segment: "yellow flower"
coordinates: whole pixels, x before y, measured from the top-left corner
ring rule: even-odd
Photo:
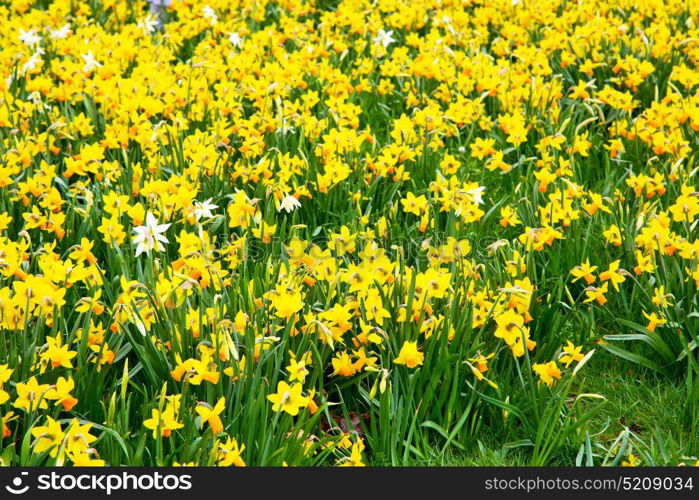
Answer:
[[[401,199],[401,203],[405,212],[413,214],[419,216],[424,212],[427,207],[428,203],[426,198],[423,194],[417,197],[412,193],[408,192],[405,199]]]
[[[406,366],[409,368],[414,368],[423,364],[424,354],[418,350],[417,341],[413,342],[405,341],[399,353],[398,357],[393,360],[395,364],[401,364]]]
[[[62,431],[60,423],[54,420],[50,417],[46,417],[46,425],[42,426],[36,426],[32,428],[31,433],[36,439],[34,446],[34,452],[38,454],[49,450],[49,454],[52,458],[56,458],[59,452],[64,445],[63,440],[66,434]]]
[[[274,404],[272,408],[274,412],[284,411],[293,416],[298,415],[299,409],[309,406],[310,398],[302,396],[302,384],[298,383],[289,386],[285,381],[279,381],[277,388],[277,393],[268,395],[267,399]]]
[[[272,298],[272,305],[275,309],[275,314],[279,317],[286,319],[290,318],[302,309],[304,304],[301,294],[298,292],[290,294],[280,294]]]
[[[221,433],[223,430],[223,425],[219,416],[225,408],[225,398],[221,397],[212,409],[208,404],[201,402],[198,403],[196,407],[196,412],[201,416],[202,420],[207,421],[214,435]]]
[[[512,309],[507,309],[505,312],[495,317],[497,327],[494,333],[495,337],[504,339],[507,345],[511,346],[521,339],[522,335],[528,335],[528,329],[524,325],[524,318]]]
[[[287,366],[287,370],[289,373],[289,380],[293,382],[293,381],[297,381],[303,383],[305,379],[309,373],[307,366],[311,361],[311,352],[307,352],[299,361],[292,357],[291,361],[289,366]]]
[[[90,431],[92,427],[91,423],[80,424],[78,420],[74,418],[71,421],[66,432],[65,448],[71,454],[82,454],[89,451],[93,442],[97,440],[97,437],[90,434]]]
[[[60,333],[53,337],[47,337],[48,349],[40,355],[42,360],[50,362],[51,366],[55,368],[61,367],[68,368],[74,367],[70,361],[77,355],[77,351],[70,351],[68,345],[62,345],[62,341]]]
[[[588,285],[589,285],[595,282],[596,278],[593,273],[597,268],[597,266],[591,266],[588,258],[584,263],[579,266],[577,266],[570,272],[574,276],[573,283],[583,277]]]
[[[334,370],[333,373],[335,375],[347,376],[351,376],[356,373],[357,369],[355,365],[352,361],[349,355],[346,351],[342,351],[338,356],[334,357],[331,361]]]
[[[23,409],[28,412],[38,409],[47,409],[48,405],[46,395],[50,388],[49,384],[39,384],[36,377],[32,376],[26,383],[17,383],[16,388],[17,394],[17,398],[14,403],[14,407]]]
[[[347,467],[362,467],[366,465],[363,462],[361,453],[362,449],[362,445],[359,443],[353,443],[350,456],[348,457],[340,463],[340,466]]]
[[[242,457],[242,454],[245,449],[245,445],[239,446],[237,440],[232,438],[228,437],[226,443],[219,444],[217,455],[217,465],[222,466],[230,466],[243,467],[246,465]]]
[[[152,409],[151,414],[151,418],[144,421],[144,426],[153,431],[153,438],[160,436],[169,437],[172,431],[182,428],[185,425],[177,420],[177,414],[179,410],[179,395],[175,396],[166,396],[165,407],[162,411],[159,409]]]
[[[561,371],[557,366],[555,361],[551,361],[544,364],[534,364],[532,367],[534,372],[538,374],[542,382],[543,382],[550,387],[554,384],[554,379],[561,379]]]
[[[589,287],[585,292],[587,297],[583,302],[587,303],[595,301],[602,307],[607,301],[605,295],[608,291],[608,283],[604,283],[601,287]]]
[[[667,323],[667,319],[663,318],[662,316],[658,316],[655,312],[648,314],[644,310],[643,314],[648,321],[648,325],[645,327],[651,332],[655,332],[657,326],[663,325]]]
[[[72,461],[74,466],[79,467],[99,467],[107,465],[104,460],[97,458],[92,457],[93,450],[87,450],[85,451],[67,452],[67,457]]]
[[[272,241],[272,237],[276,231],[276,225],[272,224],[273,225],[267,224],[263,220],[259,227],[252,228],[252,232],[254,236],[262,240],[263,243],[269,243]]]
[[[69,411],[77,404],[78,400],[69,393],[74,389],[75,385],[72,377],[65,378],[60,376],[55,384],[47,391],[45,396],[47,399],[54,400],[56,405],[62,405],[65,411]]]
[[[113,241],[116,245],[120,245],[124,243],[126,236],[124,228],[117,218],[113,217],[102,217],[102,224],[97,229],[103,236],[104,243],[111,244]]]
[[[619,284],[625,281],[624,270],[619,268],[620,261],[616,260],[610,264],[608,270],[600,274],[600,280],[604,281],[611,280],[612,284],[617,292],[619,289]]]

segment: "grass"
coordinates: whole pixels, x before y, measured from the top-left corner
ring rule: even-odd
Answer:
[[[528,465],[528,461],[527,454],[519,448],[511,449],[502,446],[491,438],[485,437],[474,450],[466,453],[453,449],[437,457],[424,461],[417,461],[407,465],[424,466],[453,467],[462,466],[471,467],[482,466],[505,467],[515,467]]]
[[[607,395],[607,403],[593,421],[592,427],[600,429],[598,438],[600,442],[612,443],[621,433],[628,429],[634,433],[643,448],[649,451],[653,465],[659,465],[665,463],[671,455],[678,462],[692,462],[689,458],[697,454],[697,445],[696,434],[692,427],[688,426],[683,416],[686,398],[686,392],[681,382],[662,377],[654,373],[640,371],[633,365],[610,357],[604,358],[600,357],[595,367],[597,375],[583,377],[581,384],[589,391]]]
[[[654,374],[639,372],[633,364],[621,361],[611,356],[602,354],[590,362],[590,371],[596,375],[581,376],[580,387],[586,391],[606,396],[606,403],[590,423],[591,431],[596,434],[596,440],[603,446],[610,446],[625,429],[631,430],[638,441],[644,444],[653,443],[654,465],[663,463],[668,459],[661,456],[662,451],[669,455],[674,453],[678,461],[696,455],[696,449],[689,444],[694,442],[692,430],[683,423],[681,416],[685,395],[683,388],[680,384]],[[445,454],[422,461],[416,461],[408,464],[418,466],[527,466],[531,462],[527,447],[509,446],[497,437],[486,433],[478,438],[467,451],[451,449]],[[551,462],[550,466],[570,466],[575,464],[577,449],[568,455],[561,455]]]
[[[682,421],[681,411],[686,395],[681,384],[648,372],[640,372],[632,365],[611,357],[600,357],[592,366],[596,375],[582,376],[581,385],[588,391],[607,395],[607,403],[593,421],[595,426],[600,428],[608,427],[603,437],[610,439],[615,437],[625,428],[629,428],[642,437],[650,437],[656,428],[662,436],[675,436],[682,442],[689,442],[690,430]],[[694,450],[686,449],[689,454]]]

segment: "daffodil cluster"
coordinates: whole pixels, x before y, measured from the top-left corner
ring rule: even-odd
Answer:
[[[365,465],[427,459],[435,442],[466,446],[484,429],[509,429],[508,439],[558,434],[536,426],[566,425],[573,382],[592,354],[620,357],[668,377],[689,377],[688,425],[697,425],[699,300],[699,196],[695,180],[699,133],[699,5],[696,0],[444,0],[126,1],[11,0],[0,6],[0,371],[1,461],[26,465]],[[584,432],[567,432],[555,451],[579,446]],[[537,466],[550,460],[534,445]],[[543,418],[546,406],[561,410],[555,418]]]

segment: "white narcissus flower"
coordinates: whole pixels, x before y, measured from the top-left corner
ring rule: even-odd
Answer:
[[[71,34],[72,31],[70,27],[70,24],[66,24],[60,28],[56,30],[52,30],[50,33],[50,37],[55,40],[67,38],[66,37]]]
[[[20,29],[20,34],[18,38],[22,42],[27,45],[32,46],[36,45],[40,43],[42,39],[37,33],[35,29],[32,29],[28,31],[24,31],[23,29]]]
[[[275,130],[277,131],[275,132],[281,133],[285,135],[288,133],[295,133],[296,130],[294,126],[284,125]]]
[[[206,5],[202,7],[202,13],[204,17],[208,20],[209,20],[211,26],[213,26],[217,23],[218,19],[217,15],[214,9],[209,6],[210,5]]]
[[[385,49],[392,43],[396,41],[392,36],[393,30],[385,31],[381,29],[373,40],[374,45],[382,45]]]
[[[242,37],[237,33],[230,33],[228,37],[228,41],[234,46],[239,49],[242,48]]]
[[[171,224],[158,224],[157,219],[149,211],[146,216],[146,224],[143,226],[139,226],[132,229],[136,234],[132,241],[137,244],[136,253],[137,258],[143,251],[149,254],[151,250],[164,251],[163,243],[169,243],[169,240],[162,234],[169,228]]]
[[[283,198],[281,202],[279,207],[279,211],[284,210],[289,213],[296,209],[301,207],[300,203],[295,197],[291,195],[287,195],[287,196]]]
[[[211,212],[219,207],[211,203],[212,199],[210,198],[203,202],[195,201],[194,204],[195,208],[194,213],[197,221],[203,218],[209,219],[215,217]]]
[[[484,203],[483,202],[482,195],[485,189],[483,186],[468,190],[467,193],[471,198],[474,203],[479,204],[479,205]]]
[[[96,68],[102,67],[102,64],[96,60],[94,55],[91,50],[86,54],[81,54],[81,57],[85,63],[82,69],[83,73],[89,73]]]
[[[151,14],[148,14],[144,19],[139,20],[137,25],[144,33],[146,35],[155,31],[158,25],[158,17]]]
[[[45,52],[40,46],[30,58],[22,67],[21,73],[24,74],[28,71],[33,71],[37,66],[43,62],[41,57]]]

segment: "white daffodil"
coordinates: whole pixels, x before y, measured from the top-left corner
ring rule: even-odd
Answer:
[[[50,33],[50,37],[55,40],[59,39],[63,39],[70,35],[72,31],[69,24],[65,24],[60,28],[56,30],[52,30]]]
[[[286,135],[288,133],[295,133],[296,130],[295,127],[288,125],[284,125],[276,129],[276,132]]]
[[[164,250],[162,243],[169,243],[169,240],[162,234],[169,228],[171,224],[158,224],[157,219],[149,211],[146,216],[146,224],[143,226],[139,226],[132,229],[136,234],[132,241],[137,244],[136,253],[137,257],[144,252],[149,254],[151,250],[162,251]]]
[[[95,68],[102,67],[102,64],[97,61],[95,57],[91,51],[86,54],[81,54],[81,57],[85,63],[82,69],[83,73],[89,73],[95,69]]]
[[[374,45],[381,45],[385,48],[396,41],[392,36],[393,30],[385,31],[381,29],[373,40]]]
[[[234,46],[239,49],[242,48],[242,37],[237,33],[230,33],[228,37],[228,41]]]
[[[32,46],[39,44],[42,40],[41,36],[38,36],[35,29],[30,29],[32,30],[26,31],[20,29],[20,34],[18,38],[22,42],[27,45]]]
[[[217,23],[218,19],[217,15],[214,9],[208,5],[206,5],[202,7],[202,13],[205,18],[209,21],[211,26],[213,26]]]
[[[279,211],[284,210],[289,213],[296,209],[301,207],[300,203],[295,197],[291,195],[287,195],[287,196],[283,198],[281,202],[279,207]]]
[[[471,189],[467,191],[467,195],[471,198],[474,203],[479,204],[479,205],[484,203],[483,202],[482,195],[485,189],[485,187],[476,187],[478,188]]]
[[[212,210],[218,209],[217,205],[211,203],[212,199],[210,198],[203,202],[195,201],[194,204],[195,209],[194,212],[197,221],[203,218],[209,219],[214,217]]]
[[[144,19],[139,20],[137,25],[143,32],[145,36],[155,31],[158,25],[158,18],[152,14],[148,14]]]
[[[33,55],[30,58],[22,67],[21,73],[24,74],[29,71],[33,71],[37,66],[43,62],[41,56],[46,52],[39,46]]]

